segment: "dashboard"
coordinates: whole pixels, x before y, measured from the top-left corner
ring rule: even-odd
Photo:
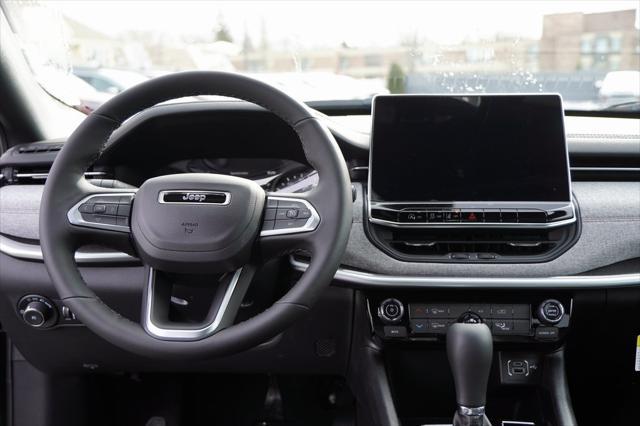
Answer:
[[[506,305],[514,313],[496,333],[501,338],[536,343],[544,330],[533,316],[537,306],[550,299],[560,302],[568,314],[556,339],[566,334],[575,292],[640,286],[640,175],[636,163],[640,156],[640,138],[634,132],[639,121],[565,116],[566,138],[569,160],[574,221],[554,227],[516,227],[520,211],[535,208],[525,200],[513,224],[502,210],[507,206],[473,205],[476,221],[464,222],[463,196],[442,198],[425,208],[425,223],[410,225],[393,208],[392,225],[371,221],[370,179],[370,133],[353,129],[366,120],[371,127],[371,116],[321,117],[332,132],[344,156],[354,189],[352,226],[346,251],[334,280],[312,318],[276,342],[241,357],[242,362],[211,362],[211,368],[246,370],[248,364],[256,369],[314,371],[342,374],[347,362],[348,334],[344,327],[353,320],[354,288],[365,293],[375,332],[385,338],[385,326],[404,334],[403,339],[439,338],[443,328],[419,333],[417,327],[446,325],[461,306]],[[155,106],[124,123],[113,135],[102,155],[85,174],[94,184],[106,187],[138,187],[150,177],[179,173],[218,173],[252,179],[270,193],[296,193],[308,191],[318,183],[318,174],[304,156],[297,136],[285,123],[258,107],[239,102],[203,102]],[[165,369],[189,367],[164,364],[150,366],[147,359],[128,358],[80,327],[51,286],[39,246],[39,209],[43,182],[64,141],[34,142],[9,149],[0,159],[0,259],[1,263],[0,320],[25,355],[45,370],[75,371],[90,359],[112,370]],[[135,257],[97,247],[82,247],[75,257],[88,281],[105,301],[133,320],[139,318],[140,281],[145,273]],[[246,308],[248,316],[268,307],[271,301],[264,294],[280,294],[274,283],[286,286],[308,268],[308,253],[288,253],[273,266],[281,275],[266,273],[253,305]],[[34,294],[47,298],[56,313],[57,323],[48,334],[27,326],[16,312],[18,304]],[[316,348],[318,335],[337,336],[336,356],[319,358],[315,351],[301,352],[299,348]],[[376,311],[388,299],[397,299],[407,315],[382,321]],[[428,304],[436,300],[444,311],[438,319],[411,311],[412,307]],[[408,192],[417,184],[398,174],[395,183]],[[397,156],[395,167],[408,167],[413,158]],[[409,198],[409,207],[426,198]],[[281,354],[296,354],[283,364]],[[436,189],[446,189],[447,180],[438,182]],[[499,228],[496,223],[493,209],[499,209]],[[438,215],[430,224],[427,210]],[[464,289],[466,297],[458,297],[458,289]],[[460,218],[450,221],[459,208]],[[499,320],[491,310],[490,321]]]

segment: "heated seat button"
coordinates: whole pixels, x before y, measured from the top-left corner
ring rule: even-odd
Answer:
[[[409,306],[409,317],[412,318],[427,318],[427,305],[423,304],[410,303]]]
[[[428,333],[430,332],[429,327],[429,322],[428,320],[420,319],[416,319],[410,321],[411,330],[413,334],[423,334]]]

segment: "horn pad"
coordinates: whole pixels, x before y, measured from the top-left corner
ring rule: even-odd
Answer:
[[[254,241],[259,233],[266,195],[263,189],[253,181],[236,177],[211,174],[175,174],[148,179],[139,189],[134,200],[131,221],[131,228],[135,245],[142,260],[156,269],[173,272],[222,272],[237,269],[248,262]]]

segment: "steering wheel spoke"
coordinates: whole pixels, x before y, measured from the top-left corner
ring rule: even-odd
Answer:
[[[321,222],[320,214],[312,202],[311,193],[306,194],[268,195],[260,234],[260,245],[264,253],[268,254],[280,252],[284,250],[292,250],[310,247],[316,230]]]
[[[195,322],[175,321],[170,313],[171,309],[171,304],[177,301],[172,295],[173,283],[169,277],[151,267],[147,267],[147,282],[143,298],[142,317],[142,325],[147,334],[159,340],[180,341],[194,341],[203,339],[212,335],[233,324],[241,303],[252,280],[255,272],[255,267],[251,265],[246,265],[236,270],[224,274],[219,277],[212,301],[204,320]],[[216,279],[212,275],[212,280]],[[177,299],[181,302],[187,302]]]
[[[133,200],[135,196],[135,190],[125,190],[98,192],[85,192],[81,199],[67,211],[67,218],[77,246],[89,244],[96,244],[118,249],[123,249],[128,252],[133,252],[130,236],[131,231],[130,224],[130,219]]]

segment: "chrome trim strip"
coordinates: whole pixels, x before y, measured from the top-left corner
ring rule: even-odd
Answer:
[[[570,167],[570,171],[597,171],[618,172],[640,172],[640,168],[630,167],[582,167],[576,166],[574,167]],[[357,166],[350,169],[352,171],[362,171],[366,170],[368,172],[369,166]]]
[[[617,287],[640,286],[640,273],[634,274],[606,275],[582,275],[547,277],[443,277],[386,275],[359,271],[343,268],[339,268],[334,277],[335,280],[346,282],[362,288],[458,288],[515,288],[522,289],[561,288],[596,288]],[[291,256],[290,261],[291,266],[296,270],[303,272],[309,267],[307,263],[297,260]]]
[[[579,171],[600,172],[640,172],[640,168],[630,167],[572,167],[570,171]]]
[[[218,329],[234,292],[242,272],[242,268],[236,270],[226,290],[217,312],[212,322],[200,328],[188,329],[171,329],[163,328],[153,323],[151,313],[154,291],[155,272],[153,268],[149,268],[149,278],[147,282],[147,292],[145,302],[143,320],[143,328],[152,336],[164,340],[171,340],[190,341],[202,339],[215,333]]]
[[[84,198],[77,203],[68,211],[67,216],[68,220],[72,225],[98,229],[102,229],[120,232],[130,232],[130,226],[96,223],[85,221],[82,216],[79,210],[80,206],[93,198],[100,197],[115,197],[128,196],[133,199],[136,192],[108,193],[98,193],[90,195]]]
[[[464,416],[484,416],[485,412],[485,406],[473,407],[468,407],[460,405],[458,410],[461,415]]]
[[[30,178],[36,180],[46,180],[48,177],[48,172],[46,173],[16,173],[15,176],[17,178]],[[85,172],[84,175],[86,177],[90,177],[103,176],[107,174],[106,172]]]
[[[38,261],[43,262],[43,257],[41,247],[35,244],[30,244],[13,240],[4,236],[0,235],[0,253],[19,259]],[[136,258],[123,252],[114,251],[94,252],[89,252],[78,250],[75,254],[75,259],[78,264],[87,263],[136,263],[140,261]]]
[[[177,190],[168,190],[160,191],[158,197],[158,202],[162,204],[169,204],[192,205],[206,205],[225,206],[229,204],[231,199],[231,193],[224,191],[193,190],[175,189]],[[175,193],[182,194],[182,193],[191,194],[223,195],[226,197],[222,203],[215,203],[192,201],[191,202],[187,201],[182,202],[182,201],[177,202],[169,201],[164,201],[164,195],[171,194]]]
[[[268,199],[282,201],[292,201],[299,202],[305,205],[306,208],[310,210],[311,214],[306,223],[302,227],[269,230],[264,230],[259,233],[261,237],[308,232],[315,230],[320,222],[320,217],[313,205],[306,200],[301,198],[290,197],[270,196],[269,194]]]
[[[389,221],[381,219],[373,218],[369,215],[369,222],[396,228],[464,228],[468,227],[473,228],[518,228],[525,227],[529,229],[544,229],[558,227],[573,223],[577,220],[575,216],[570,218],[555,222],[539,223],[497,223],[475,222],[469,222],[419,223],[401,223]]]

